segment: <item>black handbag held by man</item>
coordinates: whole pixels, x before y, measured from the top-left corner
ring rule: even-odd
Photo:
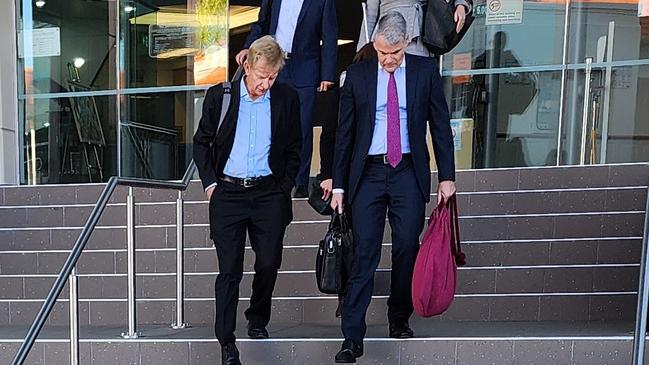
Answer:
[[[330,294],[345,294],[347,286],[347,281],[351,272],[351,268],[353,253],[353,239],[351,225],[348,218],[345,213],[341,214],[334,212],[327,232],[324,239],[320,241],[316,259],[316,277],[318,289],[323,293]]]
[[[465,20],[463,27],[459,33],[456,32],[456,24],[454,19],[455,7],[454,1],[447,2],[446,0],[429,0],[427,4],[422,32],[422,40],[430,52],[436,55],[440,55],[448,53],[459,43],[466,33],[475,19],[472,13],[467,14]]]
[[[323,199],[324,191],[320,186],[320,182],[316,180],[312,185],[310,193],[308,197],[308,202],[311,207],[318,213],[322,215],[330,215],[334,212],[330,205],[331,199],[331,193],[328,199]]]

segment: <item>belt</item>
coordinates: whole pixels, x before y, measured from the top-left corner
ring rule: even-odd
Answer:
[[[241,178],[233,177],[226,175],[222,175],[219,179],[225,182],[237,185],[246,188],[250,188],[258,186],[267,183],[273,179],[273,175],[261,176],[263,177]]]
[[[381,154],[379,155],[368,155],[367,157],[367,161],[371,162],[375,162],[385,164],[389,164],[388,160],[387,159],[387,154]],[[402,160],[410,159],[411,155],[410,153],[406,153],[402,154]]]

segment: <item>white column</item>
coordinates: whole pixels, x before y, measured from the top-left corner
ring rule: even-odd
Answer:
[[[18,120],[17,97],[16,35],[15,6],[14,1],[6,1],[3,5],[3,11],[0,11],[0,76],[0,122],[0,184],[19,184],[19,171],[18,156],[19,151],[18,140]]]

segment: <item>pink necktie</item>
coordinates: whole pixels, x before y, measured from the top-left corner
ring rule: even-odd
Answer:
[[[400,128],[400,120],[399,105],[397,89],[394,73],[390,73],[387,94],[387,161],[393,168],[398,165],[402,158]]]

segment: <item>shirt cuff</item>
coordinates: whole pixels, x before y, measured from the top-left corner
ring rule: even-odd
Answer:
[[[206,193],[209,189],[210,189],[217,186],[217,183],[215,182],[211,184],[204,189]]]
[[[332,189],[332,193],[337,194],[344,194],[344,189],[340,189],[338,188],[336,189]]]
[[[466,10],[467,15],[468,14],[472,12],[472,7],[467,0],[455,0],[454,3],[455,7],[462,5],[465,6]]]

